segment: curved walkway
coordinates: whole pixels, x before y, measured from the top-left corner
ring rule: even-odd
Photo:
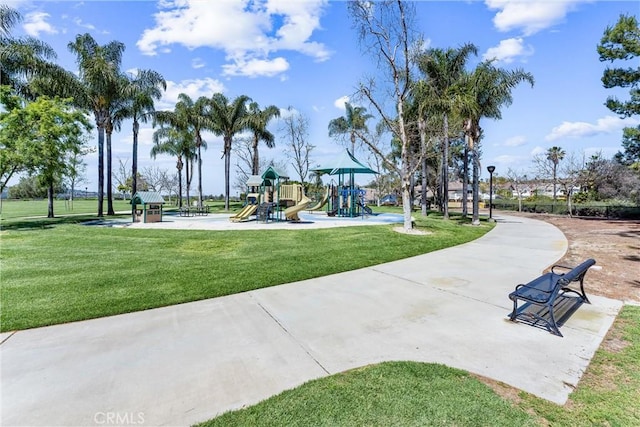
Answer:
[[[583,305],[562,328],[563,339],[539,329],[506,320],[512,305],[507,296],[517,283],[530,280],[563,255],[568,245],[561,231],[542,221],[501,216],[495,229],[483,237],[465,245],[373,267],[215,299],[99,319],[5,334],[1,338],[1,425],[91,425],[110,424],[187,425],[208,419],[224,411],[249,405],[312,379],[384,360],[410,360],[441,363],[499,380],[562,405],[577,383],[621,307],[621,302],[592,296],[593,305]]]

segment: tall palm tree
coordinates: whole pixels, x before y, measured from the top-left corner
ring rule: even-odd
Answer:
[[[233,138],[236,134],[248,129],[247,119],[246,121],[247,111],[246,103],[251,99],[244,95],[240,95],[231,102],[221,93],[215,93],[211,99],[211,111],[213,123],[213,132],[217,135],[223,137],[223,155],[225,162],[225,210],[229,210],[230,172],[230,163]]]
[[[358,106],[352,106],[349,102],[345,102],[345,115],[331,120],[328,126],[329,136],[332,137],[349,135],[351,146],[351,152],[355,153],[356,134],[360,131],[366,131],[367,129],[366,121],[374,116],[366,113],[366,108]]]
[[[493,61],[484,61],[478,65],[474,71],[465,75],[461,86],[466,96],[470,96],[475,102],[466,105],[461,111],[461,115],[466,118],[464,128],[473,161],[472,165],[473,171],[473,213],[472,224],[479,225],[479,174],[480,170],[479,151],[479,142],[482,136],[482,129],[479,122],[483,118],[489,118],[498,120],[502,118],[501,111],[502,107],[510,105],[513,101],[512,91],[519,83],[528,82],[533,88],[534,82],[533,75],[520,69],[512,70],[506,70],[496,67]]]
[[[16,10],[4,4],[0,4],[0,84],[10,86],[22,96],[32,99],[36,97],[31,83],[34,78],[41,77],[59,78],[59,76],[65,74],[65,69],[51,62],[57,58],[56,52],[47,44],[42,41],[32,37],[13,37],[11,33],[12,28],[22,20],[22,15]]]
[[[182,190],[183,185],[182,176],[182,172],[185,167],[185,159],[186,161],[186,175],[187,187],[189,184],[189,165],[195,154],[195,147],[193,143],[193,137],[188,131],[168,126],[162,126],[153,133],[153,146],[150,153],[151,157],[155,159],[158,154],[168,154],[177,158],[176,166],[178,177],[178,206],[183,207]],[[187,201],[189,196],[189,192],[187,188]]]
[[[112,41],[105,45],[99,45],[90,34],[86,33],[81,35],[77,35],[75,41],[68,43],[68,49],[76,55],[76,59],[79,69],[79,83],[71,94],[77,104],[93,112],[98,132],[98,217],[103,216],[104,176],[104,157],[105,131],[112,132],[112,115],[114,104],[118,98],[118,90],[121,78],[120,67],[125,46],[122,42]],[[108,215],[113,215],[111,175],[111,145],[109,140],[107,147],[107,181]]]
[[[198,206],[201,207],[203,203],[202,190],[202,159],[201,150],[207,148],[207,143],[202,138],[202,132],[206,130],[212,130],[213,124],[210,111],[210,102],[208,98],[203,96],[199,98],[194,102],[190,96],[184,93],[181,93],[173,111],[163,111],[155,113],[155,122],[168,125],[192,134],[196,150],[196,156],[198,163]]]
[[[280,117],[280,109],[273,104],[261,110],[257,102],[250,102],[248,110],[248,114],[246,118],[247,124],[252,134],[252,175],[259,175],[259,142],[263,140],[268,148],[273,148],[275,145],[275,138],[273,134],[267,130],[267,126],[271,118]]]
[[[566,153],[562,148],[557,146],[553,146],[547,150],[547,154],[546,156],[547,160],[551,162],[552,166],[553,182],[553,201],[555,202],[557,198],[557,169],[560,162],[565,157]]]
[[[467,61],[471,54],[477,55],[477,47],[472,44],[465,44],[458,48],[451,48],[445,49],[435,48],[429,49],[418,57],[418,68],[426,78],[418,86],[417,93],[421,94],[424,104],[422,108],[442,117],[443,132],[442,141],[442,173],[441,177],[442,209],[444,218],[448,220],[448,183],[449,149],[449,120],[451,115],[463,108],[464,104],[469,102],[460,89],[461,80],[464,74]]]
[[[132,187],[131,192],[132,196],[137,192],[138,158],[138,138],[140,123],[141,122],[146,124],[155,111],[155,101],[160,99],[164,90],[166,90],[166,82],[161,74],[152,70],[139,70],[133,75],[124,75],[121,81],[121,94],[122,102],[119,109],[114,112],[114,123],[118,131],[124,119],[132,119],[133,123],[132,175]]]

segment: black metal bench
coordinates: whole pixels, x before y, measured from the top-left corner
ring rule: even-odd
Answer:
[[[584,277],[589,268],[596,263],[594,259],[589,259],[574,268],[555,264],[550,271],[526,284],[519,284],[509,296],[513,303],[513,310],[509,316],[511,321],[519,320],[537,326],[542,326],[553,334],[562,337],[558,327],[583,303],[590,303],[584,291]],[[568,292],[578,295],[571,297],[565,296]],[[568,270],[563,273],[557,272],[558,269]],[[518,308],[518,301],[524,301],[522,305]],[[569,286],[573,283],[579,283],[579,290],[577,285]]]

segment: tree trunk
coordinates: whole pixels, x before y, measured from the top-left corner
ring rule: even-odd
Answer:
[[[190,188],[192,180],[192,176],[193,172],[192,167],[192,163],[190,159],[187,159],[186,163],[185,164],[185,169],[186,191],[186,202],[188,207],[192,206],[191,205],[190,196]],[[191,164],[191,169],[190,167]]]
[[[137,168],[138,140],[139,124],[137,120],[134,120],[133,125],[133,140],[132,163],[132,188],[131,195],[132,197],[136,194],[137,190]],[[133,204],[132,207],[133,210]]]
[[[252,175],[258,175],[259,173],[259,153],[258,148],[259,142],[258,138],[254,136],[253,147],[252,171]]]
[[[54,218],[54,205],[53,207],[54,199],[54,190],[53,181],[51,180],[48,185],[47,191],[48,199],[48,213],[47,217],[50,218]]]
[[[231,143],[231,137],[225,136],[224,139],[224,143],[225,151],[224,149],[225,175],[225,211],[229,211],[229,199],[230,185],[229,181],[230,177],[230,165]]]
[[[472,168],[473,170],[473,181],[472,185],[473,195],[473,206],[472,225],[480,225],[479,216],[479,170],[480,172],[479,158],[477,144],[473,144],[472,154],[473,162]]]
[[[421,172],[422,176],[421,183],[421,213],[423,217],[427,215],[427,172],[426,147],[426,134],[425,129],[426,125],[424,119],[420,118],[418,124],[419,129],[420,133],[421,149]]]
[[[469,149],[468,142],[464,144],[463,163],[463,168],[462,197],[462,214],[465,218],[468,214],[468,196],[467,198],[469,179],[468,175],[469,163]],[[464,137],[468,140],[468,136]]]
[[[97,217],[103,217],[103,209],[104,187],[104,128],[100,123],[98,126],[98,210]]]
[[[183,208],[182,191],[182,171],[183,165],[181,157],[178,157],[177,165],[178,175],[178,202],[179,208]]]
[[[202,183],[202,164],[201,149],[201,145],[202,144],[198,145],[198,207],[202,207],[203,205]]]
[[[107,215],[115,215],[113,207],[112,180],[112,147],[111,143],[112,129],[111,125],[109,124],[106,131],[107,169]]]
[[[449,147],[449,140],[448,133],[449,129],[448,122],[448,118],[447,114],[444,114],[443,119],[443,128],[444,136],[443,140],[442,169],[442,176],[443,218],[445,219],[449,219],[448,202],[448,165],[449,161],[448,157]]]

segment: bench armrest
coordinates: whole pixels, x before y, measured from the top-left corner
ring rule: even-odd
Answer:
[[[555,274],[564,274],[562,273],[556,273],[554,270],[557,268],[559,268],[567,270],[571,270],[574,268],[572,267],[567,266],[563,265],[557,264],[551,267],[551,272]]]

